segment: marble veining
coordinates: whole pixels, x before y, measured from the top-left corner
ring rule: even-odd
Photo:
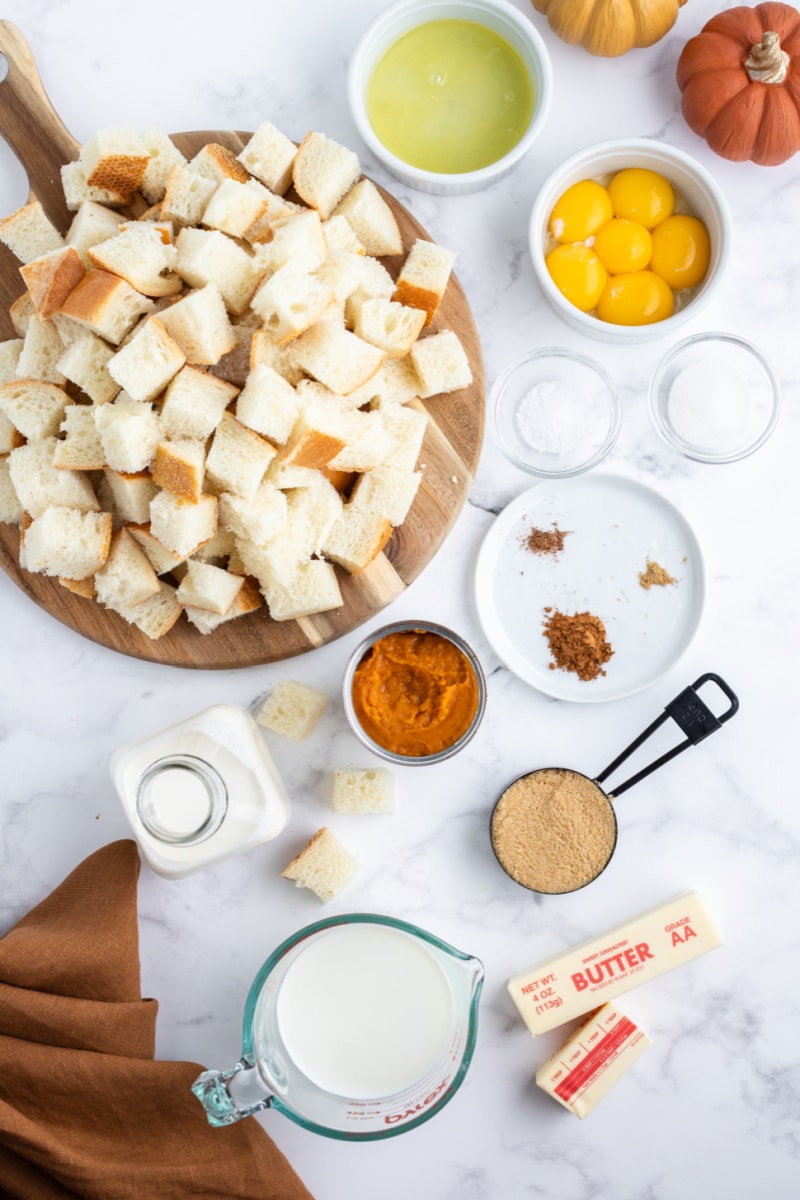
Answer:
[[[46,89],[70,130],[81,140],[102,124],[249,130],[268,117],[296,138],[315,127],[357,149],[366,172],[393,191],[435,238],[458,252],[457,272],[480,330],[488,389],[508,361],[539,345],[566,345],[597,358],[618,381],[624,408],[623,432],[604,469],[650,484],[679,507],[697,531],[706,560],[708,597],[699,633],[681,661],[641,694],[600,706],[557,702],[527,687],[498,659],[477,619],[473,591],[475,556],[496,515],[532,481],[505,461],[487,433],[474,486],[448,540],[430,565],[384,615],[388,619],[421,616],[451,625],[471,642],[486,669],[489,705],[480,732],[460,756],[433,768],[396,770],[398,809],[393,817],[337,817],[330,810],[331,771],[376,763],[347,730],[339,694],[342,670],[360,632],[286,663],[234,672],[185,672],[125,658],[85,641],[36,608],[4,575],[0,578],[0,930],[7,929],[94,848],[129,832],[107,773],[112,750],[220,701],[255,707],[280,677],[298,678],[330,692],[331,705],[310,743],[268,740],[294,804],[288,827],[277,840],[177,883],[142,870],[139,899],[143,990],[159,1000],[157,1055],[225,1068],[239,1057],[243,1002],[259,965],[284,937],[328,912],[377,911],[414,921],[484,961],[486,973],[476,1054],[462,1090],[432,1122],[387,1143],[351,1145],[316,1137],[270,1111],[259,1118],[319,1200],[408,1200],[700,1200],[707,1195],[792,1200],[800,1193],[799,908],[800,808],[795,780],[800,658],[797,468],[800,156],[772,170],[718,159],[682,120],[674,67],[682,46],[721,5],[693,0],[658,46],[605,61],[558,42],[526,0],[514,0],[545,37],[556,82],[551,113],[540,140],[513,174],[480,194],[445,200],[393,182],[359,142],[344,96],[347,62],[364,25],[385,6],[382,0],[254,6],[244,0],[165,7],[155,22],[116,0],[7,0],[2,12],[30,41]],[[685,331],[720,328],[749,337],[769,355],[782,386],[784,409],[776,434],[752,459],[715,469],[680,458],[662,445],[649,420],[648,379],[670,344],[662,338],[633,349],[594,341],[573,332],[547,307],[528,264],[527,223],[536,188],[563,158],[590,143],[619,135],[665,140],[695,156],[724,187],[736,227],[725,293]],[[623,997],[619,1005],[651,1035],[653,1046],[595,1112],[580,1123],[535,1088],[534,1071],[560,1042],[562,1030],[532,1040],[504,989],[508,976],[692,887],[701,892],[726,938],[724,947]],[[721,673],[740,695],[741,711],[730,725],[618,800],[619,844],[610,867],[588,890],[563,897],[536,897],[515,885],[496,865],[487,836],[491,807],[506,783],[530,767],[555,763],[598,772],[678,691],[707,669]],[[327,910],[279,876],[287,862],[322,824],[329,824],[363,864],[356,880]],[[26,198],[25,174],[0,142],[0,213],[10,212]]]

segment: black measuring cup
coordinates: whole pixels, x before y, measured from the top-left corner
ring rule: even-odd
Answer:
[[[546,894],[562,894],[580,889],[598,877],[609,863],[617,844],[618,826],[612,801],[689,747],[698,744],[734,716],[740,706],[737,696],[719,674],[705,673],[667,704],[661,714],[600,773],[593,778],[569,768],[540,768],[517,777],[506,788],[492,809],[491,842],[497,860],[509,876],[529,890]],[[670,718],[681,728],[684,739],[617,786],[607,792],[601,785]],[[698,695],[698,689],[708,683],[715,683],[730,704],[718,717]]]

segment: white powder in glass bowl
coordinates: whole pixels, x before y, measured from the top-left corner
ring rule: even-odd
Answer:
[[[753,422],[754,410],[747,384],[740,373],[725,363],[694,362],[688,365],[677,373],[670,386],[667,405],[668,418],[676,436],[685,443],[700,450],[728,453],[749,442],[754,434]]]
[[[556,456],[565,456],[572,462],[581,462],[589,457],[602,443],[608,431],[607,403],[603,393],[582,390],[567,382],[554,379],[544,379],[531,386],[519,400],[515,415],[515,422],[519,435],[526,444],[539,453]]]

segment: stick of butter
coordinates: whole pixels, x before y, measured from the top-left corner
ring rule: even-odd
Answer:
[[[592,1013],[536,1072],[536,1084],[579,1118],[584,1118],[606,1094],[652,1042],[629,1018],[607,1003]]]
[[[508,991],[533,1035],[537,1035],[585,1013],[616,996],[722,944],[721,940],[698,893],[690,892],[644,913],[625,924],[580,945],[552,960],[509,980]]]

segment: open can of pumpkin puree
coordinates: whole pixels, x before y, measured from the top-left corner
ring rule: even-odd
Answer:
[[[348,721],[357,738],[376,755],[395,764],[422,765],[443,761],[460,751],[473,737],[482,719],[486,702],[486,685],[483,670],[471,647],[454,631],[432,622],[408,620],[382,626],[360,642],[349,659],[343,681],[343,704]]]

